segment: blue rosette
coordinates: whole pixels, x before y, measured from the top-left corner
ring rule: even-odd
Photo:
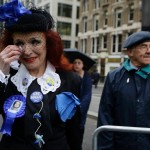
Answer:
[[[7,99],[6,100],[4,104],[4,107],[3,107],[5,115],[6,115],[1,129],[0,132],[2,132],[4,134],[12,135],[11,134],[12,127],[15,119],[16,118],[22,117],[25,113],[26,102],[26,98],[22,95],[14,95],[12,96],[11,96]]]
[[[67,119],[71,119],[74,115],[76,111],[77,107],[77,105],[80,105],[80,101],[73,93],[69,92],[63,92],[59,94],[56,97],[56,109],[58,112],[62,121],[65,122],[66,122]]]

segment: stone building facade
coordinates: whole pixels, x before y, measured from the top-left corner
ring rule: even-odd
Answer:
[[[96,60],[97,64],[96,67],[99,72],[101,76],[105,77],[109,71],[115,68],[120,66],[120,65],[124,60],[127,56],[123,53],[124,49],[122,48],[122,44],[125,39],[131,34],[134,32],[141,30],[141,19],[142,1],[140,0],[83,0],[81,1],[80,10],[80,25],[78,37],[79,41],[78,45],[81,50],[92,57],[92,58]]]

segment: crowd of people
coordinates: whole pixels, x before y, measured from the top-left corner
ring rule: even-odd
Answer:
[[[0,150],[49,150],[82,150],[83,140],[87,115],[91,100],[92,94],[92,84],[96,89],[100,80],[100,75],[97,70],[91,75],[87,72],[95,62],[91,60],[92,64],[88,66],[87,59],[90,59],[82,54],[71,57],[67,53],[65,54],[62,40],[59,34],[55,29],[55,22],[51,14],[43,9],[34,7],[29,9],[25,8],[19,0],[13,0],[0,6],[0,13],[1,11],[0,21],[4,23],[3,31],[0,38],[0,112],[3,118],[3,123],[0,131],[3,135],[0,144]],[[128,58],[120,67],[109,72],[106,78],[103,89],[98,112],[97,127],[105,125],[141,127],[150,127],[150,98],[149,94],[150,84],[150,31],[139,31],[129,36],[124,42],[123,47],[126,51]],[[98,150],[150,150],[150,135],[145,134],[121,133],[117,133],[105,131],[98,135]]]

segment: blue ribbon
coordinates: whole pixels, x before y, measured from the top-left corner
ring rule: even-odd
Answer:
[[[80,105],[80,101],[73,93],[69,92],[63,92],[57,95],[56,96],[56,109],[58,112],[62,121],[65,122],[66,122],[67,119],[71,119],[74,115],[76,111],[77,107],[77,105]]]
[[[11,135],[12,126],[16,117],[16,113],[8,112],[7,111],[6,117],[2,126],[1,131],[4,135],[5,134],[12,136]]]
[[[9,135],[11,136],[12,127],[15,120],[15,118],[17,118],[22,117],[25,113],[26,100],[24,96],[20,95],[15,95],[11,96],[5,101],[4,106],[4,111],[6,115],[6,116],[1,129],[0,132],[3,132],[1,133]],[[18,107],[18,109],[14,107],[15,103],[15,102],[19,102],[21,104]]]

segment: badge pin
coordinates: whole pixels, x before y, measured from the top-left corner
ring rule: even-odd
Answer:
[[[42,101],[43,97],[43,94],[41,92],[35,91],[37,92],[33,92],[30,96],[30,99],[33,103],[37,103],[41,101]]]
[[[20,108],[21,109],[23,102],[19,100],[15,100],[11,106],[9,110],[10,111],[14,111],[15,113],[19,112]]]
[[[41,119],[41,115],[39,113],[35,113],[33,116],[33,118],[37,119]]]
[[[28,79],[26,78],[25,77],[22,81],[22,85],[25,86],[28,84]]]
[[[54,86],[54,79],[50,77],[49,76],[46,80],[46,83],[50,86]]]

